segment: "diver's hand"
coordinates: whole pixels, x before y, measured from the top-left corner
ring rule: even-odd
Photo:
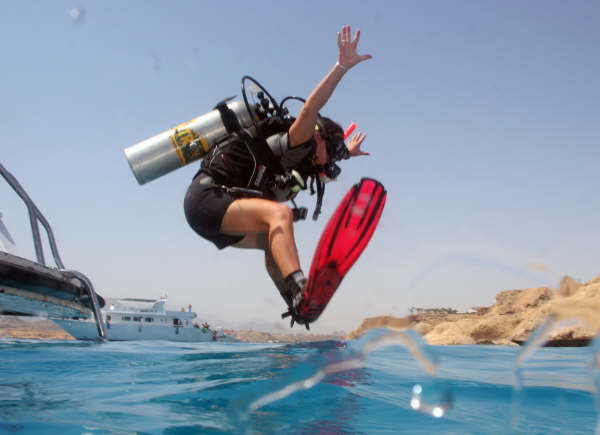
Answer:
[[[357,47],[360,36],[360,30],[357,30],[353,41],[351,38],[351,27],[347,25],[342,28],[342,31],[337,33],[338,55],[338,64],[345,72],[360,62],[372,58],[371,54],[361,55],[357,54]]]
[[[367,136],[360,131],[352,137],[348,143],[347,146],[350,156],[370,155],[370,153],[361,150],[361,145]]]

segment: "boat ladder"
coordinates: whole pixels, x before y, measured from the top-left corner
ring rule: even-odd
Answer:
[[[0,163],[0,173],[17,194],[21,197],[26,206],[28,211],[37,261],[41,266],[46,266],[45,262],[43,248],[39,228],[40,222],[46,231],[48,237],[48,241],[53,257],[55,263],[59,271],[67,277],[75,278],[82,283],[87,292],[95,319],[100,339],[106,339],[106,333],[98,299],[91,281],[81,272],[65,268],[59,256],[58,250],[51,226],[43,215],[14,176]]]

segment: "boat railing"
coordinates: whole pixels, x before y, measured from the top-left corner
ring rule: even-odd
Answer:
[[[59,254],[55,238],[50,224],[14,176],[0,163],[0,172],[6,181],[23,201],[27,209],[29,216],[37,262],[43,266],[46,266],[39,228],[40,222],[46,231],[48,238],[48,242],[57,268],[66,275],[75,278],[81,282],[88,293],[92,307],[100,337],[106,339],[106,334],[97,295],[91,282],[84,274],[78,271],[66,269],[63,264]]]

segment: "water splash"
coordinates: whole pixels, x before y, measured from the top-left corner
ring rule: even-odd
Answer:
[[[450,253],[441,254],[416,274],[409,282],[405,291],[414,291],[424,280],[445,267],[458,265],[471,267],[472,269],[491,270],[502,272],[508,276],[513,276],[522,278],[530,282],[538,282],[547,278],[550,273],[546,270],[542,270],[538,267],[516,263],[505,262],[502,258],[487,256],[476,253],[448,252]]]
[[[277,389],[250,402],[247,408],[246,416],[272,403],[285,398],[296,392],[312,388],[328,376],[335,373],[364,368],[368,355],[377,350],[390,346],[399,345],[403,346],[410,352],[414,359],[430,377],[427,381],[413,386],[410,407],[415,410],[430,414],[437,418],[444,416],[453,406],[453,397],[451,391],[445,383],[435,378],[437,366],[437,360],[429,351],[426,344],[420,335],[412,330],[400,331],[378,330],[369,332],[367,336],[341,354],[336,361],[317,366],[313,373],[297,381],[291,382],[282,387]]]
[[[543,386],[561,388],[575,387],[572,385],[566,385],[557,377],[557,361],[533,361],[534,354],[542,348],[553,336],[557,332],[569,327],[590,327],[589,323],[577,317],[571,317],[569,311],[556,310],[531,334],[528,340],[516,357],[513,366],[513,398],[510,411],[509,428],[509,433],[518,433],[518,427],[521,421],[521,410],[526,406],[527,398],[524,389],[529,381],[536,386]],[[594,358],[594,363],[590,364],[595,381],[597,415],[600,416],[600,402],[598,396],[600,390],[599,357],[599,345],[592,346]],[[597,435],[600,435],[600,420],[596,430]],[[566,363],[562,362],[558,365],[566,367]],[[580,389],[586,389],[584,385],[580,385]],[[549,377],[553,373],[554,377]]]
[[[535,329],[524,346],[516,357],[513,369],[514,381],[514,387],[517,391],[522,389],[524,382],[523,372],[525,363],[531,358],[535,351],[543,347],[557,330],[571,326],[583,326],[583,324],[579,319],[565,318],[555,315],[550,315],[539,327]]]

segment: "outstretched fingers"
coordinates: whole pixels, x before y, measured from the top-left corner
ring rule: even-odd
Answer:
[[[351,156],[370,155],[370,153],[365,151],[361,150],[361,146],[364,141],[367,135],[361,132],[356,133],[348,143],[348,149]]]
[[[362,61],[372,58],[371,54],[362,55],[358,55],[357,50],[357,46],[360,39],[360,28],[356,31],[354,39],[352,39],[351,32],[351,25],[345,25],[337,35],[337,41],[339,50],[338,63],[344,68],[350,68]]]
[[[360,29],[357,29],[356,31],[354,41],[353,39],[352,44],[354,48],[355,49],[356,49],[360,38]]]
[[[338,46],[342,46],[347,44],[351,45],[353,41],[351,40],[350,31],[350,25],[346,25],[342,27],[342,31],[337,33],[338,39]]]

